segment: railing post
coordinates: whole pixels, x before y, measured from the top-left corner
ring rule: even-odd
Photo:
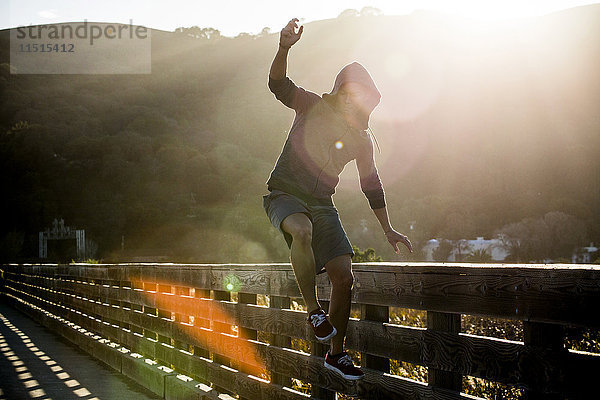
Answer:
[[[157,333],[150,330],[144,327],[143,329],[143,333],[145,337],[155,340],[158,340],[158,336]],[[157,292],[157,287],[156,283],[152,283],[144,281],[143,286],[144,291],[152,291]],[[144,305],[143,308],[143,312],[148,315],[157,316],[157,309],[155,308]]]
[[[179,297],[182,296],[189,296],[189,288],[179,286],[175,286],[174,289],[175,295]],[[189,315],[183,315],[180,313],[174,312],[174,318],[177,325],[183,322],[188,323],[189,321]],[[189,345],[178,340],[173,339],[174,347],[180,349],[189,350]]]
[[[245,328],[238,326],[238,337],[246,339],[257,340],[257,330]],[[243,304],[257,304],[257,298],[256,294],[243,293],[241,291],[238,295],[238,303]],[[253,369],[252,367],[246,364],[241,360],[237,361],[238,366],[238,370],[245,373],[252,373]],[[240,397],[240,400],[251,400],[244,397]]]
[[[364,304],[360,304],[361,315],[361,319],[377,322],[388,323],[389,321],[389,306],[379,306]],[[371,355],[363,352],[361,355],[361,363],[364,367],[388,373],[390,372],[390,362],[388,358]]]
[[[231,327],[230,325],[214,321],[211,321],[211,327],[213,331],[218,332],[227,333],[231,334]],[[220,301],[231,301],[231,294],[229,291],[213,290],[213,300]],[[231,360],[228,358],[218,354],[213,353],[213,358],[214,362],[215,362],[228,367],[231,367]],[[230,394],[233,393],[226,388],[222,387],[214,386],[217,392]]]
[[[269,303],[270,308],[285,309],[290,309],[290,297],[275,296],[271,295]],[[291,337],[277,334],[271,334],[270,337],[271,343],[276,346],[286,348],[291,348]],[[292,383],[291,378],[276,372],[271,372],[271,382],[282,386],[291,387]]]
[[[173,293],[173,287],[169,285],[161,284],[157,284],[157,303],[159,298],[160,298],[161,294],[169,294]],[[170,320],[172,319],[172,315],[170,310],[166,310],[158,308],[157,311],[157,315],[159,319],[165,319]],[[158,334],[158,342],[170,345],[172,344],[172,338],[165,336],[161,334]],[[158,360],[165,364],[169,364],[164,360]],[[161,304],[156,304],[160,306]]]
[[[203,319],[196,315],[194,317],[194,326],[199,327],[210,328],[210,321],[207,319]],[[210,290],[206,289],[195,288],[194,294],[197,299],[203,298],[207,299],[210,298]],[[199,356],[205,358],[210,358],[209,350],[196,346],[194,346],[194,355]]]
[[[427,313],[427,328],[431,330],[450,333],[458,335],[461,329],[461,314],[453,314],[429,311]],[[462,387],[462,378],[461,374],[455,372],[442,370],[430,367],[428,369],[428,383],[432,386],[461,392]]]
[[[563,326],[554,324],[523,321],[523,325],[524,345],[557,352],[566,351],[564,347],[564,330]],[[527,394],[527,400],[555,400],[564,399],[563,389],[562,385],[564,372],[561,365],[556,365],[556,369],[552,377],[547,377],[546,380],[550,381],[551,385],[547,387],[544,383],[537,382],[536,376],[534,370],[531,376],[534,380],[529,387]]]

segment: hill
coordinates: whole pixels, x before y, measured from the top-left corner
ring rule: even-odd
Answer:
[[[124,238],[125,249],[168,248],[174,259],[189,261],[286,261],[286,246],[264,216],[259,197],[267,190],[264,184],[284,142],[294,113],[276,101],[266,87],[268,69],[277,48],[278,33],[254,36],[194,38],[183,33],[152,30],[152,73],[147,75],[21,75],[9,73],[9,29],[0,31],[0,166],[5,195],[0,202],[4,256],[35,257],[37,232],[50,226],[53,219],[62,216],[68,225],[85,228],[99,247],[96,257],[115,258]],[[577,242],[599,241],[600,169],[598,154],[600,147],[600,6],[594,4],[540,17],[500,23],[486,23],[421,11],[407,16],[345,17],[306,24],[302,40],[290,51],[289,76],[300,85],[319,94],[330,91],[336,72],[354,59],[368,67],[382,93],[382,103],[373,114],[372,126],[382,150],[376,157],[394,226],[406,232],[412,222],[414,241],[422,243],[431,238],[489,236],[507,224],[559,210],[585,223]],[[393,258],[357,185],[355,167],[347,167],[335,198],[350,239],[361,247],[373,247],[386,258]]]

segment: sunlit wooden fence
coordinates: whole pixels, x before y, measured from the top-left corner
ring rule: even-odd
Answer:
[[[354,265],[353,303],[360,311],[360,319],[350,319],[346,347],[359,353],[365,380],[349,384],[322,366],[326,346],[315,341],[303,311],[290,309],[291,303],[301,297],[290,264],[248,265],[177,265],[169,264],[67,265],[2,265],[4,298],[81,346],[106,363],[137,380],[165,398],[224,398],[237,396],[241,399],[334,399],[337,392],[368,399],[453,399],[469,397],[461,393],[464,376],[477,377],[522,388],[527,399],[578,399],[594,393],[600,368],[600,356],[565,348],[565,329],[575,327],[600,328],[600,268],[586,265],[525,265],[423,264],[372,263]],[[461,333],[461,314],[523,321],[523,341],[510,341]],[[427,311],[427,328],[406,327],[389,323],[390,306]],[[391,374],[390,361],[396,360],[427,367],[427,382],[419,382]],[[327,276],[317,278],[319,299],[327,306],[331,290]],[[310,396],[292,389],[294,379],[310,384]],[[310,354],[291,348],[298,338],[310,343]],[[257,304],[257,296],[268,298],[268,306]]]

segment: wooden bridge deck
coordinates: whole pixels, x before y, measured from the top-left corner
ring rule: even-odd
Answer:
[[[107,367],[88,354],[71,345],[65,339],[50,331],[0,300],[0,369],[1,373],[0,386],[0,399],[10,400],[29,399],[81,400],[106,399],[148,400],[161,398],[139,385],[114,370]]]

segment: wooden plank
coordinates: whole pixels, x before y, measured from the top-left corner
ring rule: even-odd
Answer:
[[[527,397],[534,400],[541,399],[555,400],[564,399],[564,385],[566,372],[563,368],[565,363],[559,363],[554,365],[552,370],[548,371],[551,376],[543,376],[538,373],[532,375],[528,381]],[[524,342],[527,347],[531,347],[566,352],[564,348],[564,330],[562,326],[527,321],[523,321],[523,326]]]
[[[389,323],[389,307],[385,306],[376,306],[365,304],[360,304],[361,320],[385,323]],[[390,363],[389,358],[377,356],[366,352],[361,352],[362,365],[369,368],[388,373],[390,372]]]
[[[231,344],[232,341],[227,341],[226,339],[222,341],[217,339],[222,339],[221,335],[209,335],[209,342],[214,339],[213,343],[218,343],[224,346],[209,346],[209,349],[211,349],[213,361],[225,366],[230,367],[232,363],[232,359],[237,359],[237,357],[227,357],[224,355],[235,354],[242,356],[244,351],[235,350],[226,344]],[[232,334],[231,325],[216,321],[211,319],[211,331],[229,334]],[[231,300],[231,294],[229,291],[217,290],[213,290],[213,299],[227,302]],[[214,387],[218,392],[223,393],[233,394],[230,390],[231,385],[223,386],[219,386],[215,385]]]
[[[238,326],[238,336],[243,339],[257,340],[257,330],[251,329],[246,328]],[[256,304],[257,300],[256,294],[251,294],[242,292],[238,292],[238,302],[242,304]],[[252,367],[239,360],[234,360],[233,366],[239,371],[245,373],[252,373]],[[240,397],[240,400],[251,400],[250,398],[244,397]]]
[[[458,314],[450,314],[427,311],[427,325],[428,331],[439,332],[444,332],[452,336],[457,337],[461,329],[461,316]],[[454,368],[447,370],[436,368],[432,365],[428,365],[428,381],[430,385],[446,389],[453,391],[460,392],[462,388],[462,375],[454,371]],[[458,360],[454,357],[448,362],[455,362]],[[451,345],[445,345],[451,348]],[[434,352],[433,356],[437,355]]]
[[[493,316],[503,318],[523,319],[540,322],[568,323],[596,327],[600,327],[600,314],[592,312],[600,306],[600,271],[598,267],[580,266],[576,267],[554,266],[481,266],[465,264],[387,264],[356,265],[354,269],[356,282],[353,297],[354,301],[366,304],[395,306],[443,312]],[[274,295],[297,296],[297,287],[293,273],[288,265],[275,266],[269,265],[205,265],[201,266],[186,266],[188,271],[173,275],[174,279],[181,280],[185,276],[198,276],[194,269],[202,275],[211,270],[210,287],[219,289],[227,276],[239,274],[245,293],[269,293]],[[83,268],[78,274],[71,270],[70,275],[88,274],[88,278],[108,279],[110,275],[106,267]],[[139,268],[148,279],[156,276],[156,271],[173,270],[173,266],[157,266]],[[328,295],[324,284],[320,284],[320,292],[326,300]],[[129,267],[123,266],[121,274],[127,277]],[[205,276],[199,279],[206,283]]]
[[[251,317],[252,321],[250,324],[257,327],[261,327],[261,330],[271,333],[270,338],[270,343],[279,347],[291,348],[291,339],[290,332],[283,332],[283,329],[272,329],[271,327],[275,325],[280,328],[289,327],[291,331],[296,331],[298,326],[302,326],[297,321],[291,322],[277,318],[286,313],[277,310],[289,310],[290,306],[290,298],[286,297],[271,295],[269,301],[270,313],[275,314],[272,318],[261,318],[264,310],[258,307],[252,308],[249,307],[244,310],[240,310],[237,319],[246,326],[247,322],[246,317],[250,312],[255,316],[258,314],[258,321]],[[271,381],[280,385],[289,387],[293,386],[291,378],[275,371],[271,371]],[[299,317],[304,318],[304,313],[297,313]],[[245,313],[247,309],[249,313]]]

